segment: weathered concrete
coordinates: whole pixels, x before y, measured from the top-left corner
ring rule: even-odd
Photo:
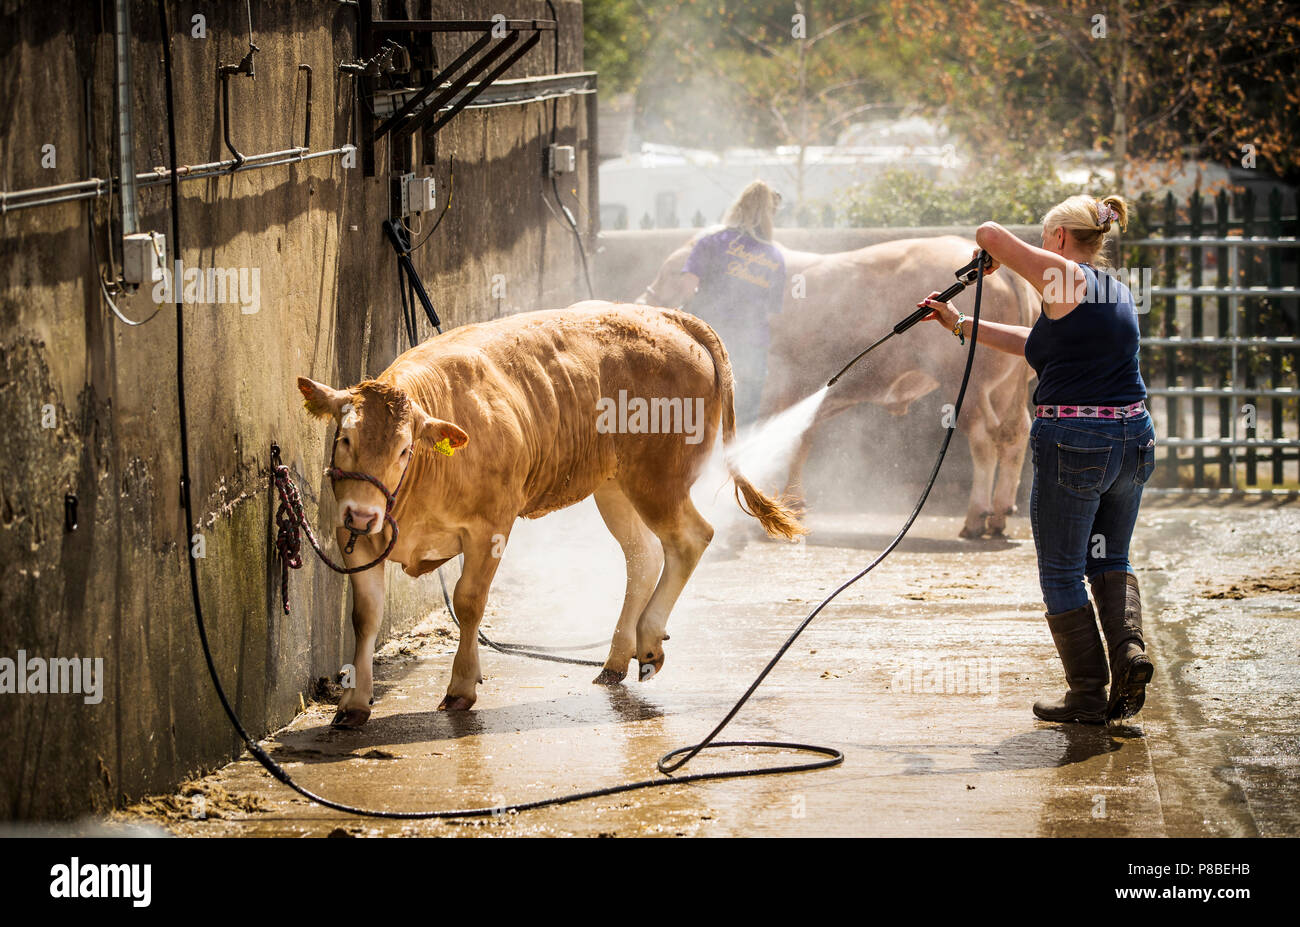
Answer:
[[[84,203],[64,203],[0,216],[0,561],[5,565],[0,594],[0,655],[104,657],[109,691],[96,707],[73,696],[0,696],[0,818],[57,818],[126,801],[232,757],[237,744],[206,680],[190,608],[180,515],[174,314],[170,305],[139,329],[119,325],[100,301]],[[203,600],[217,661],[244,722],[258,733],[288,721],[314,678],[335,673],[349,650],[345,582],[313,561],[291,578],[293,615],[279,613],[277,568],[268,559],[273,501],[268,488],[269,445],[279,442],[319,525],[330,514],[316,509],[328,430],[304,416],[292,379],[301,374],[342,386],[379,372],[403,349],[394,256],[379,227],[389,210],[388,180],[326,158],[181,185],[182,258],[187,266],[258,269],[260,311],[213,303],[186,307],[186,370],[195,509],[208,549],[200,567]],[[439,311],[450,326],[531,308],[567,304],[580,294],[574,236],[547,208],[541,168],[552,103],[466,111],[439,135],[435,176],[452,209],[416,259]],[[10,191],[112,174],[112,37],[97,17],[112,4],[1,2],[0,183]],[[231,79],[232,139],[246,155],[301,144],[304,88],[298,64],[314,68],[313,149],[338,147],[351,139],[351,79],[338,76],[337,63],[354,59],[354,10],[341,4],[290,0],[253,4],[257,77]],[[171,3],[179,162],[190,165],[228,157],[221,136],[217,65],[237,62],[248,48],[245,5]],[[161,56],[154,3],[134,3],[136,160],[141,171],[167,162]],[[398,579],[391,584],[386,634],[425,612],[437,586]],[[573,98],[556,103],[560,141],[579,144],[578,197],[586,203],[585,102]],[[581,4],[559,0],[561,70],[581,70]],[[167,187],[141,191],[143,228],[170,232]],[[437,18],[482,18],[481,4],[468,0],[436,0],[420,5]],[[524,77],[552,72],[549,37],[505,76]],[[91,77],[94,140],[87,158],[82,76]],[[155,308],[148,292],[122,298],[123,312],[141,319]],[[543,0],[524,0],[510,8],[520,18],[548,18]],[[93,208],[102,262],[109,203],[100,199]],[[64,494],[78,495],[78,529],[64,531]],[[207,15],[207,39],[190,37],[191,14]],[[464,39],[438,38],[440,56],[449,57]],[[56,167],[40,167],[45,144],[56,146]],[[496,274],[506,283],[505,296],[489,289]]]
[[[1297,836],[1300,832],[1300,666],[1300,573],[1295,570],[1300,509],[1274,506],[1173,505],[1147,502],[1135,540],[1156,675],[1144,710],[1131,724],[1109,728],[1038,723],[1028,710],[1034,698],[1062,686],[1061,672],[1042,615],[1028,523],[1015,518],[1009,541],[956,541],[958,519],[924,516],[897,554],[823,613],[738,717],[724,737],[807,741],[843,748],[847,761],[837,769],[789,776],[692,784],[481,820],[445,823],[385,822],[336,814],[299,800],[245,757],[204,783],[263,800],[265,811],[212,820],[170,820],[171,830],[187,835],[392,834]],[[703,563],[674,615],[665,669],[649,683],[606,689],[589,684],[594,671],[486,653],[480,701],[468,715],[436,713],[455,641],[441,612],[389,651],[372,720],[360,731],[331,731],[329,706],[313,706],[268,742],[272,753],[299,781],[330,797],[379,809],[426,809],[492,805],[652,777],[655,758],[708,732],[801,617],[832,586],[860,568],[893,535],[901,514],[813,517],[810,541],[798,546],[752,541],[737,558]],[[592,512],[579,507],[518,528],[489,608],[487,634],[509,641],[572,643],[608,637],[618,608],[620,557]],[[749,752],[698,758],[686,771],[757,765],[776,759]]]

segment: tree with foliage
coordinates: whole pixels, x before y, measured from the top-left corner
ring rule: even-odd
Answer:
[[[597,70],[602,90],[617,93],[635,90],[640,82],[646,55],[662,29],[681,4],[675,0],[657,3],[640,0],[585,0],[583,6],[584,28],[584,57],[587,68]]]
[[[1039,223],[1050,208],[1069,196],[1083,191],[1077,186],[1057,179],[1053,163],[1041,157],[1032,160],[1017,159],[1011,163],[998,159],[981,160],[967,171],[960,184],[944,183],[920,173],[900,167],[887,168],[869,182],[847,188],[832,204],[838,222],[854,227],[975,225],[990,219],[1009,225]]]
[[[1120,183],[1135,159],[1148,161],[1202,158],[1230,166],[1252,160],[1281,176],[1300,180],[1300,159],[1292,140],[1300,119],[1300,11],[1287,0],[1189,0],[1173,3],[1162,0],[1002,0],[891,0],[891,27],[920,63],[926,79],[917,81],[916,91],[929,105],[945,109],[953,125],[984,151],[1092,149],[1108,152]]]
[[[635,90],[642,133],[693,148],[794,146],[801,154],[809,145],[830,144],[851,121],[918,106],[947,124],[982,161],[996,157],[1002,169],[1036,184],[1034,170],[1016,166],[1073,150],[1092,151],[1115,166],[1120,186],[1135,168],[1202,158],[1226,166],[1254,166],[1300,183],[1300,156],[1290,140],[1300,119],[1300,12],[1289,0],[772,0],[586,0],[588,63],[602,71],[602,87]]]
[[[795,201],[802,202],[804,153],[809,145],[830,143],[850,119],[876,108],[893,108],[897,74],[876,55],[866,53],[887,10],[882,0],[731,0],[672,0],[653,4],[643,0],[597,0],[586,5],[589,65],[610,68],[620,88],[631,85],[623,76],[642,63],[637,88],[639,114],[647,124],[671,134],[680,145],[718,148],[742,145],[757,147],[791,146],[797,149]],[[620,29],[634,36],[634,46],[623,52],[608,48],[612,34]],[[629,18],[639,18],[640,26],[628,26]],[[652,34],[658,41],[642,43],[642,38]],[[593,29],[607,32],[599,38],[592,37]]]

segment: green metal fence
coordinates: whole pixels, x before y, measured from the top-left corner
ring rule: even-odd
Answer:
[[[1274,187],[1267,197],[1258,197],[1253,190],[1204,198],[1196,194],[1180,205],[1171,194],[1161,202],[1139,201],[1138,214],[1145,224],[1137,239],[1124,241],[1121,253],[1130,284],[1145,270],[1151,282],[1141,320],[1144,372],[1163,452],[1151,489],[1157,491],[1260,493],[1295,495],[1300,491],[1300,382],[1296,379],[1300,350],[1300,291],[1297,287],[1297,202]]]

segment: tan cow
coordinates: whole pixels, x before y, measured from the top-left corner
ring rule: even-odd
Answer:
[[[305,378],[297,380],[309,414],[337,423],[332,467],[372,477],[396,495],[390,514],[399,525],[399,540],[389,556],[413,576],[426,574],[460,553],[465,561],[452,599],[460,624],[460,640],[442,709],[464,710],[473,706],[480,677],[477,633],[490,586],[516,517],[536,518],[594,495],[604,521],[623,549],[627,566],[626,596],[598,684],[619,684],[635,655],[643,682],[663,667],[668,615],[714,533],[692,503],[688,492],[711,452],[720,425],[724,443],[734,439],[733,379],[727,352],[711,328],[685,312],[592,301],[560,310],[527,313],[454,329],[405,352],[377,378],[340,391]],[[384,604],[383,564],[352,575],[356,686],[346,692],[333,723],[357,727],[370,717],[373,653]],[[381,555],[391,536],[385,520],[385,492],[365,480],[336,475],[337,537],[347,566],[361,566]],[[791,539],[803,531],[791,511],[764,495],[732,467],[738,502],[773,536]]]
[[[914,310],[917,300],[952,283],[952,272],[972,260],[975,242],[954,236],[892,241],[848,252],[820,254],[779,247],[786,261],[787,282],[783,312],[772,321],[772,336],[761,414],[778,412],[816,391],[852,356]],[[1030,423],[1027,407],[1032,369],[1023,360],[992,350],[977,351],[960,427],[969,440],[974,473],[962,537],[1003,534],[1008,514],[1014,513]],[[860,402],[874,403],[902,416],[915,400],[940,387],[955,391],[967,356],[952,336],[930,321],[916,326],[863,361],[832,388],[793,458],[784,493],[796,498],[817,425]],[[1039,300],[1029,284],[1005,270],[985,278],[982,319],[1031,327],[1040,311]],[[680,307],[691,295],[681,271],[696,237],[671,254],[638,302]],[[959,308],[971,312],[974,288],[955,299]]]

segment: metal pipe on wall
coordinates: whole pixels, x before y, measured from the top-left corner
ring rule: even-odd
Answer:
[[[131,57],[130,0],[115,0],[115,97],[116,95],[120,186],[123,236],[139,232],[134,155],[133,100],[131,80]]]
[[[482,98],[468,104],[465,109],[486,109],[546,102],[568,96],[596,96],[594,73],[583,72],[570,75],[556,75],[500,81],[484,93]],[[95,198],[109,194],[113,181],[100,178],[91,178],[86,180],[9,192],[0,191],[0,214],[27,208]],[[205,164],[178,167],[181,180],[196,179],[222,173],[233,173],[358,151],[356,145],[348,144],[338,148],[308,153],[306,145],[280,151],[246,156],[242,164],[233,158]],[[167,183],[169,178],[166,170],[135,172],[131,195],[133,199],[138,188]],[[389,106],[400,106],[405,96],[393,93],[395,102]],[[126,184],[119,184],[124,200],[126,196]]]
[[[314,152],[302,147],[248,156],[240,163],[233,159],[178,167],[177,174],[181,181],[201,179],[224,173],[235,173],[341,155],[356,151],[356,147],[349,144],[336,148]],[[21,209],[87,199],[93,199],[108,193],[113,181],[92,177],[88,180],[6,193],[0,191],[0,214]],[[149,187],[167,184],[171,173],[163,169],[135,174],[135,187]]]

